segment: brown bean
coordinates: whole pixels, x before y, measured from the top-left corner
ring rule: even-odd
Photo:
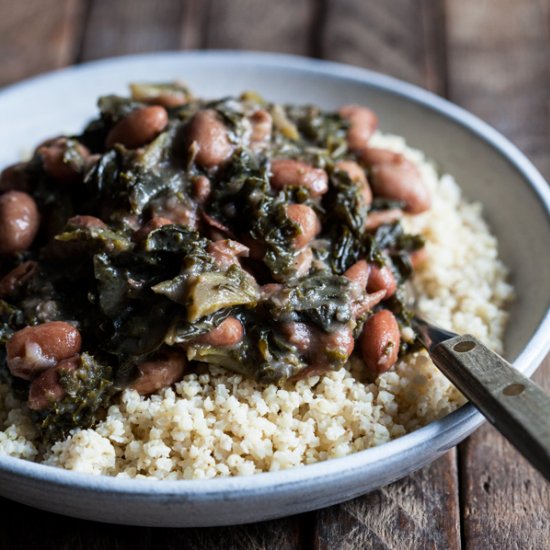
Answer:
[[[67,220],[67,225],[77,228],[105,228],[106,224],[100,219],[94,216],[82,215],[77,215],[72,217]]]
[[[63,399],[67,393],[65,389],[61,384],[59,378],[59,374],[64,374],[77,369],[80,363],[80,359],[78,355],[73,356],[75,357],[68,358],[61,361],[54,367],[42,372],[37,378],[33,380],[30,386],[27,404],[31,410],[39,411],[47,409],[53,404]]]
[[[249,248],[239,242],[228,239],[222,239],[224,240],[219,240],[209,243],[207,250],[213,257],[216,262],[221,268],[226,269],[237,262],[237,257],[248,257],[249,253]]]
[[[30,247],[38,231],[40,222],[40,217],[37,206],[33,198],[26,193],[19,191],[9,191],[0,196],[0,254],[12,254],[23,251]]]
[[[31,188],[31,182],[27,171],[28,163],[18,163],[7,167],[0,173],[0,193],[13,190],[29,192]]]
[[[321,229],[321,224],[314,210],[309,206],[302,204],[289,204],[286,210],[288,218],[294,222],[299,226],[299,233],[294,238],[294,246],[296,249],[300,249],[308,244],[317,236]]]
[[[386,290],[381,290],[367,294],[358,301],[352,303],[352,309],[354,320],[362,316],[366,313],[370,311],[384,299],[386,295]]]
[[[118,122],[110,131],[106,140],[106,145],[108,148],[112,147],[117,143],[121,144],[130,149],[134,149],[147,144],[157,137],[166,127],[168,123],[168,116],[166,111],[162,106],[153,105],[155,106],[141,107],[136,109]]]
[[[215,328],[197,338],[197,343],[216,347],[227,347],[236,345],[241,341],[244,335],[244,329],[242,324],[236,317],[228,317]]]
[[[341,117],[348,120],[351,123],[347,133],[347,142],[350,149],[354,151],[360,150],[367,146],[368,142],[378,126],[378,119],[375,113],[368,108],[356,105],[347,105],[340,108],[338,112]]]
[[[298,252],[295,257],[294,265],[295,275],[297,277],[303,277],[308,274],[311,268],[313,261],[313,252],[311,247],[305,247]]]
[[[309,350],[312,341],[313,333],[312,328],[305,323],[299,322],[287,322],[280,325],[280,330],[284,338],[293,346],[295,346],[299,353],[304,353]]]
[[[328,191],[328,177],[325,171],[300,161],[289,159],[274,159],[271,164],[272,175],[270,179],[271,186],[278,190],[287,187],[304,187],[308,189],[312,197],[317,197],[322,195]]]
[[[205,176],[201,175],[196,178],[193,182],[193,194],[199,204],[203,204],[207,201],[210,196],[211,192],[211,183],[209,179]]]
[[[348,327],[344,327],[331,333],[322,333],[319,339],[319,350],[324,358],[336,355],[340,356],[339,362],[347,360],[354,350],[355,342],[353,336],[353,331]]]
[[[138,376],[129,387],[135,390],[142,395],[148,395],[156,391],[169,386],[182,379],[187,363],[185,356],[182,351],[170,351],[160,354],[158,358],[145,361],[137,365]]]
[[[361,166],[355,162],[346,160],[336,163],[335,167],[339,170],[346,172],[350,178],[352,182],[356,184],[360,192],[364,202],[368,207],[372,202],[372,192],[368,183],[365,172]]]
[[[397,288],[397,281],[390,267],[386,265],[380,266],[373,262],[370,266],[370,273],[367,284],[367,291],[373,293],[384,289],[386,292],[385,298],[391,297],[395,292]]]
[[[52,321],[40,325],[30,326],[16,332],[6,344],[7,360],[8,368],[13,376],[29,380],[42,371],[53,366],[60,361],[79,353],[81,346],[81,337],[79,331],[66,322]]]
[[[402,154],[397,152],[381,148],[365,147],[358,152],[359,159],[368,166],[371,166],[379,164],[393,164],[401,162],[404,158]]]
[[[67,161],[65,156],[69,146],[67,138],[62,137],[46,141],[37,149],[37,153],[42,160],[43,167],[45,172],[57,181],[64,183],[73,183],[82,180],[82,170],[86,159],[90,156],[90,152],[84,145],[80,144],[75,145],[75,151],[79,154],[81,158]]]
[[[388,310],[380,310],[367,319],[360,338],[360,342],[363,360],[367,369],[374,374],[380,374],[390,369],[396,363],[398,356],[400,344],[400,333],[398,324],[394,315]]]
[[[260,145],[268,141],[271,135],[273,123],[271,114],[264,110],[258,110],[250,116],[250,121],[252,128],[250,139],[252,145]]]
[[[361,289],[365,289],[369,278],[370,268],[369,264],[364,260],[360,260],[354,264],[343,273],[343,276],[354,282],[355,282],[359,285]]]
[[[379,227],[384,224],[390,224],[395,222],[401,219],[403,215],[403,211],[400,209],[387,209],[389,210],[371,211],[369,212],[365,223],[365,231],[374,231]]]
[[[375,196],[380,196],[389,199],[403,201],[405,204],[405,210],[412,214],[417,214],[425,211],[430,208],[431,201],[429,191],[425,186],[420,173],[416,165],[407,159],[403,158],[398,162],[391,164],[378,164],[373,166],[371,172],[371,186]]]
[[[159,216],[155,216],[145,224],[137,231],[135,233],[133,237],[134,241],[139,242],[145,240],[149,233],[164,226],[173,224],[172,220]]]
[[[5,298],[14,294],[18,288],[25,284],[36,273],[38,264],[34,261],[26,261],[19,265],[4,276],[0,281],[0,298]]]
[[[207,169],[216,167],[227,161],[232,154],[234,149],[229,140],[227,128],[217,115],[216,111],[209,109],[197,112],[187,126],[187,133],[186,137],[188,146],[191,147],[195,142],[196,148],[195,161],[197,165]]]

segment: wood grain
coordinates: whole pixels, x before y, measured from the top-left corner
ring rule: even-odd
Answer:
[[[314,16],[312,0],[284,0],[270,1],[244,0],[233,0],[229,3],[225,0],[209,0],[208,21],[205,37],[205,47],[225,49],[229,48],[273,51],[306,55],[310,50],[312,30],[310,26]]]
[[[448,550],[460,548],[460,538],[458,493],[456,489],[457,467],[455,450],[452,450],[429,466],[406,478],[363,497],[318,512],[315,546],[318,550],[329,550],[334,548],[354,550],[360,548],[379,549],[396,548],[438,548]]]
[[[449,92],[451,99],[487,120],[518,145],[521,150],[537,165],[546,178],[550,180],[550,0],[528,0],[519,2],[515,0],[447,0],[448,21],[447,26],[449,77]]]
[[[152,2],[148,0],[91,0],[81,50],[79,54],[79,61],[105,57],[150,51],[170,50],[179,48],[181,41],[181,32],[183,21],[183,3],[177,0],[164,0],[160,2]]]
[[[446,94],[446,64],[444,41],[444,15],[441,3],[428,0],[390,0],[382,2],[375,0],[328,0],[325,29],[320,53],[327,58],[377,70],[428,88],[440,94]]]
[[[72,62],[74,53],[78,46],[83,10],[83,0],[27,0],[22,2],[10,0],[0,0],[0,85],[4,85],[35,74],[62,67]]]

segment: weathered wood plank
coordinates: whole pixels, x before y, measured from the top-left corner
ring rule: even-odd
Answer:
[[[179,48],[182,40],[181,33],[183,22],[183,3],[177,0],[164,0],[160,2],[151,2],[147,0],[91,0],[80,53],[79,60],[87,60],[105,57],[150,51],[171,50]]]
[[[386,548],[430,548],[455,549],[460,547],[459,505],[456,487],[457,472],[456,453],[453,449],[431,465],[406,478],[363,497],[348,502],[319,512],[315,532],[315,546],[318,550],[367,548],[371,549]]]
[[[278,520],[240,526],[212,528],[172,529],[153,530],[153,547],[165,550],[207,550],[219,548],[226,550],[265,550],[269,549],[284,550],[295,550],[303,547],[301,529],[301,515]]]
[[[3,512],[2,525],[0,533],[0,550],[134,550],[148,550],[151,546],[151,529],[101,524],[69,518],[33,509],[4,499],[0,499],[0,506]]]
[[[513,0],[486,0],[482,2],[475,0],[447,0],[447,10],[449,82],[449,93],[452,100],[462,105],[491,123],[519,146],[535,163],[548,179],[550,174],[550,0],[531,0],[520,2]]]
[[[83,11],[83,0],[28,0],[21,2],[10,0],[0,0],[0,60],[1,66],[0,85],[4,85],[35,74],[62,67],[72,62],[75,50],[78,45],[79,32]]]
[[[306,0],[283,0],[258,2],[257,0],[233,0],[229,3],[225,0],[211,0],[208,12],[208,25],[206,30],[204,46],[208,48],[263,50],[306,55],[310,49],[310,25],[313,19],[313,2]]]
[[[550,486],[540,474],[491,426],[485,425],[460,446],[461,493],[464,535],[467,548],[547,548],[550,540]],[[535,376],[536,380],[550,391],[550,360],[547,359]]]
[[[321,53],[323,57],[381,71],[425,87],[441,94],[446,94],[446,81],[444,35],[444,15],[441,3],[428,0],[390,0],[383,2],[375,0],[328,0],[324,35],[321,45]]]
[[[550,4],[549,0],[521,2],[510,0],[488,0],[484,2],[447,0],[448,20],[448,38],[449,90],[451,98],[493,124],[520,147],[538,166],[546,177],[550,177],[550,115],[549,111],[550,87],[550,36],[548,26],[550,19]],[[491,426],[485,426],[460,446],[461,496],[463,507],[463,538],[468,548],[546,548],[550,539],[550,486]],[[548,357],[534,378],[550,391],[550,358]]]

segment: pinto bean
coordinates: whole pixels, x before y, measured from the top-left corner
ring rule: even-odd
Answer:
[[[253,145],[260,145],[268,141],[271,135],[273,123],[271,114],[264,110],[258,110],[250,116],[250,121],[252,129],[250,140]]]
[[[322,195],[328,191],[328,177],[325,171],[300,161],[289,159],[274,159],[271,164],[272,175],[270,181],[272,187],[278,190],[287,187],[304,187],[308,189],[312,197],[317,197]]]
[[[199,112],[192,118],[187,127],[187,133],[186,137],[189,148],[195,142],[197,150],[195,157],[195,162],[200,166],[207,169],[216,167],[224,163],[232,154],[234,149],[228,138],[228,132],[226,127],[214,110],[208,109]]]
[[[313,250],[309,247],[305,247],[298,252],[295,257],[294,265],[295,273],[296,277],[302,277],[306,275],[310,271],[313,261]]]
[[[347,105],[340,108],[338,112],[341,117],[348,120],[351,123],[347,133],[347,139],[348,147],[354,151],[360,150],[365,147],[378,126],[378,118],[374,112],[366,107],[355,105]]]
[[[0,174],[0,193],[13,190],[20,191],[29,192],[31,188],[31,184],[27,170],[28,164],[22,162],[6,167]]]
[[[397,152],[381,148],[366,147],[360,150],[358,154],[361,161],[368,166],[371,166],[381,164],[395,164],[400,162],[405,158],[402,154]]]
[[[380,374],[387,371],[396,363],[399,351],[400,341],[400,336],[399,327],[395,317],[389,310],[380,310],[367,319],[360,337],[360,342],[363,359],[368,370],[374,374]]]
[[[197,338],[197,343],[218,347],[227,347],[236,345],[242,340],[244,333],[244,329],[242,324],[236,317],[228,317],[215,328]]]
[[[158,358],[145,361],[137,365],[138,376],[129,387],[135,390],[142,395],[148,395],[165,387],[169,386],[182,379],[187,363],[187,361],[182,351],[170,351],[159,354]]]
[[[152,232],[154,230],[164,226],[173,224],[172,220],[159,216],[155,216],[134,233],[133,239],[136,242],[144,241],[151,231]]]
[[[40,217],[37,206],[33,198],[26,193],[19,191],[9,191],[0,196],[0,254],[12,254],[26,250],[32,243],[38,231],[40,222]]]
[[[401,219],[403,215],[403,211],[400,209],[389,209],[387,210],[373,211],[369,212],[366,220],[365,227],[365,231],[373,231],[379,227],[384,224],[390,224],[395,222]]]
[[[354,264],[343,273],[343,276],[356,283],[362,288],[360,289],[365,289],[369,278],[370,268],[369,264],[364,260],[360,260]]]
[[[113,126],[107,136],[106,145],[109,149],[118,143],[130,149],[135,149],[147,144],[157,137],[166,127],[168,123],[168,115],[166,111],[163,107],[156,105],[137,108]]]
[[[79,154],[81,158],[67,161],[65,156],[69,147],[68,140],[64,137],[46,141],[37,149],[37,153],[42,160],[43,167],[45,172],[57,181],[64,183],[73,183],[82,180],[82,171],[85,161],[90,156],[90,152],[84,145],[80,144],[75,145],[75,151]]]
[[[47,409],[53,404],[63,399],[66,394],[66,390],[61,384],[59,378],[60,374],[64,374],[77,369],[80,363],[79,355],[62,360],[54,367],[46,370],[33,380],[30,386],[27,404],[31,410],[39,411]]]
[[[386,265],[381,266],[374,263],[370,265],[370,273],[367,284],[367,291],[373,293],[384,289],[386,292],[385,298],[391,297],[395,292],[397,288],[397,281],[390,267]]]
[[[34,261],[27,261],[19,265],[4,276],[0,281],[0,298],[8,297],[14,294],[18,288],[25,284],[30,279],[31,279],[36,272],[38,263]]]
[[[431,202],[430,195],[422,180],[421,174],[415,164],[403,157],[398,162],[389,164],[377,164],[372,167],[371,174],[371,183],[372,189],[375,195],[394,200],[404,201],[405,205],[405,210],[412,214],[416,214],[429,210]]]
[[[67,220],[67,225],[72,226],[78,228],[105,228],[106,224],[100,219],[94,216],[82,215],[77,215],[72,217]]]
[[[286,212],[289,219],[296,223],[299,227],[299,233],[294,239],[294,246],[296,249],[300,249],[310,243],[321,230],[321,224],[314,210],[309,206],[302,204],[290,204],[287,208]]]
[[[335,167],[347,173],[353,183],[355,183],[359,189],[364,202],[368,207],[372,202],[372,192],[368,183],[365,172],[361,166],[355,162],[346,160],[336,163]]]
[[[13,376],[28,380],[33,378],[41,372],[53,366],[60,361],[79,353],[81,346],[81,337],[79,331],[66,322],[53,321],[35,326],[30,326],[16,332],[8,341],[6,345],[8,368]]]
[[[193,182],[193,194],[199,204],[203,204],[207,201],[210,196],[211,192],[211,183],[209,179],[205,176],[201,175],[196,178]]]
[[[214,258],[217,264],[224,269],[226,269],[237,261],[237,257],[248,257],[249,253],[249,248],[246,246],[236,241],[228,239],[219,240],[209,243],[207,250]]]

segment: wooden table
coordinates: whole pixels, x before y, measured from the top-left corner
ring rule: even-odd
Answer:
[[[0,0],[0,86],[31,75],[95,58],[147,51],[210,48],[225,48],[279,51],[335,60],[379,70],[430,89],[476,113],[502,131],[530,157],[546,177],[550,178],[550,0],[184,0]],[[0,550],[31,549],[85,549],[268,548],[434,548],[541,549],[550,547],[550,487],[490,426],[484,426],[465,442],[428,467],[396,483],[345,504],[291,518],[238,527],[201,529],[156,529],[112,526],[65,518],[6,501],[0,537]],[[535,378],[550,390],[550,362],[547,358]]]

